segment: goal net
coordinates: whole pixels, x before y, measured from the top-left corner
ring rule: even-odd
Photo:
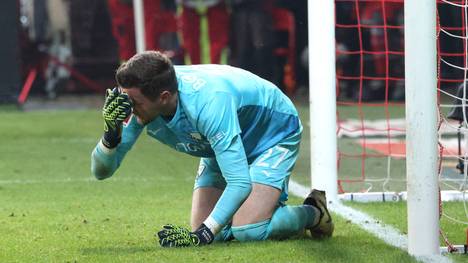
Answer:
[[[413,105],[405,105],[405,75],[404,0],[335,0],[336,75],[337,129],[338,192],[341,199],[366,202],[375,201],[398,201],[407,198],[407,168],[411,167],[411,174],[423,172],[413,171],[415,167],[430,167],[429,171],[433,171],[432,166],[437,168],[439,194],[439,208],[431,211],[439,211],[441,225],[455,224],[463,233],[468,225],[468,194],[467,189],[468,139],[468,93],[467,89],[468,67],[467,55],[468,47],[468,0],[434,0],[437,7],[436,21],[437,47],[437,111],[438,115],[437,138],[438,153],[436,163],[414,165],[414,159],[408,158],[418,150],[432,148],[414,146],[415,132],[406,131],[406,127],[417,127],[405,121],[405,108],[414,110],[417,101],[414,97],[418,89],[414,90],[414,75],[407,79],[407,87],[412,89],[410,98]],[[411,192],[411,208],[408,212],[408,231],[413,233],[410,238],[413,245],[418,238],[414,231],[415,217],[415,193]],[[407,51],[417,52],[414,36],[415,31],[410,31],[414,34],[408,37]],[[446,250],[455,251],[442,227],[440,233],[447,246]],[[430,187],[431,182],[419,182],[412,178],[410,184],[412,188],[414,183]],[[443,201],[458,201],[456,211]],[[406,153],[406,137],[411,141],[411,153]],[[423,93],[428,91],[427,87],[421,87],[421,98],[428,98]],[[413,53],[411,53],[411,65],[415,65]],[[407,72],[416,73],[411,66]],[[409,223],[413,223],[413,230],[410,229]],[[423,144],[424,140],[415,140]],[[421,42],[421,47],[428,47]],[[411,30],[416,28],[413,23]],[[427,135],[432,133],[420,132]]]
[[[404,56],[404,19],[403,0],[379,0],[375,1],[355,0],[335,0],[336,22],[336,81],[337,87],[338,189],[344,199],[357,199],[364,196],[362,201],[373,201],[398,200],[405,197],[406,185]],[[466,39],[467,7],[466,0],[456,2],[443,0],[437,0],[438,62],[438,107],[440,115],[439,124],[439,174],[443,200],[463,199],[467,183],[466,170],[460,169],[464,167],[467,144],[463,138],[467,130],[466,115],[463,111],[467,96],[464,84],[467,78],[467,68],[466,57],[467,43]],[[361,196],[355,193],[368,193]]]

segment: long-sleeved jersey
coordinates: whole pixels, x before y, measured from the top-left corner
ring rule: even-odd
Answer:
[[[251,73],[235,67],[220,65],[195,65],[191,66],[174,66],[178,83],[178,103],[175,115],[169,121],[160,116],[146,125],[146,133],[166,145],[178,151],[200,157],[215,158],[226,182],[226,188],[208,219],[208,223],[216,229],[228,223],[250,192],[251,188],[249,166],[259,155],[290,135],[299,132],[302,128],[297,112],[291,101],[273,84]],[[127,125],[123,127],[122,141],[115,149],[109,150],[99,143],[92,153],[92,171],[98,179],[103,179],[111,176],[119,166],[126,153],[131,149],[144,127],[137,122],[135,118],[131,118]]]

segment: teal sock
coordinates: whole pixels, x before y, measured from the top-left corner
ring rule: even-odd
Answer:
[[[299,234],[303,232],[305,228],[310,228],[316,224],[320,215],[318,211],[315,207],[306,205],[301,205],[299,206],[281,206],[274,212],[267,230],[268,234],[267,235],[268,238],[277,239],[282,239],[290,237]]]

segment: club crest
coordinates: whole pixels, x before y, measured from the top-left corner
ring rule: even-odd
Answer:
[[[202,140],[202,138],[201,134],[197,132],[192,132],[194,133],[190,133],[190,135],[193,140],[200,141]]]

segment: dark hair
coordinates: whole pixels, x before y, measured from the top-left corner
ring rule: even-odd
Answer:
[[[145,51],[145,52],[135,55],[126,62],[125,62],[117,69],[115,77],[117,83],[120,87],[127,88],[139,88],[142,94],[148,98],[154,100],[165,90],[169,91],[173,93],[177,91],[177,81],[174,68],[169,58],[163,54],[157,51]]]

